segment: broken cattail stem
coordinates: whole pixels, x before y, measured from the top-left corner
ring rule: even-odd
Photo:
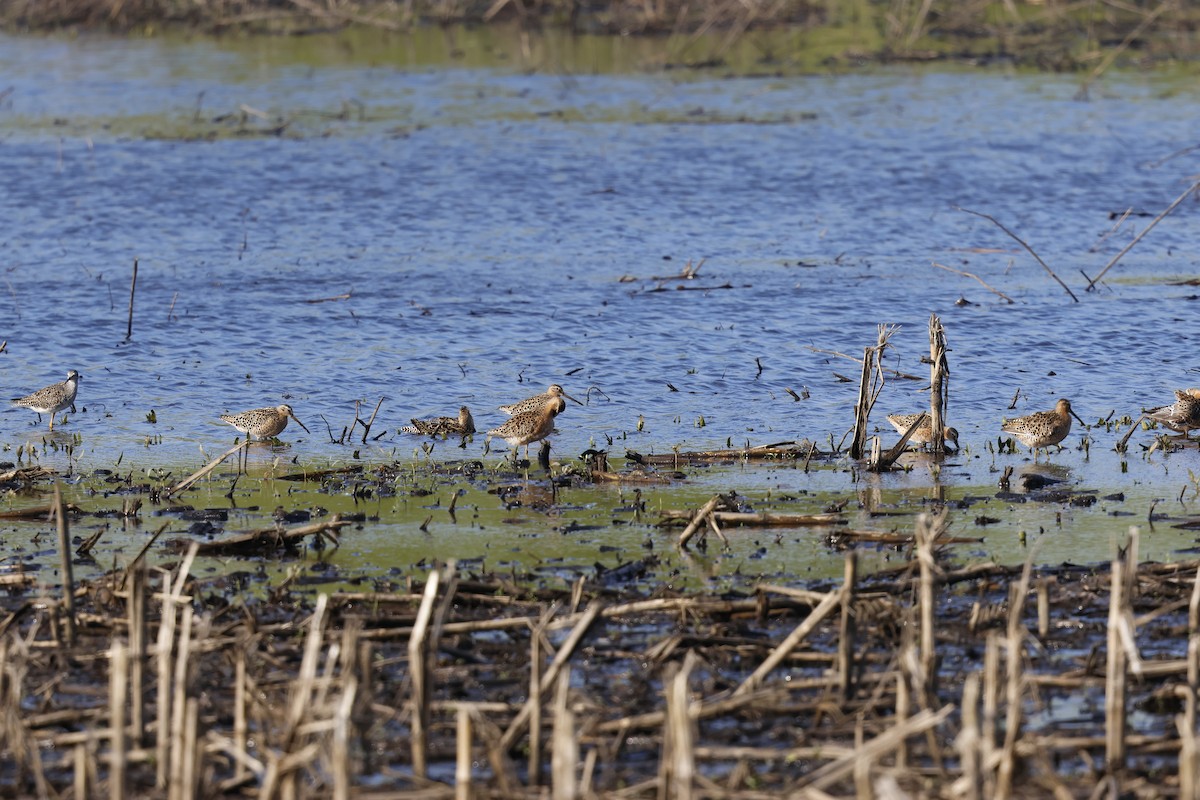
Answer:
[[[436,569],[428,574],[423,596],[408,644],[408,652],[411,686],[411,719],[410,728],[413,771],[418,778],[424,779],[427,774],[427,734],[429,719],[429,687],[427,679],[427,662],[426,635],[433,612],[439,584],[440,574]]]
[[[130,718],[134,746],[139,747],[143,746],[145,737],[145,713],[143,705],[145,696],[145,666],[147,651],[146,589],[147,577],[145,566],[142,564],[135,567],[130,575],[128,606],[130,681],[132,701]]]
[[[864,355],[860,377],[860,384],[855,407],[855,422],[853,430],[853,436],[849,452],[851,459],[860,460],[864,454],[867,436],[867,429],[869,410],[869,387],[872,371],[875,349],[867,346],[864,350]]]
[[[857,551],[852,549],[846,553],[844,565],[844,581],[838,647],[838,681],[843,703],[847,703],[854,692],[855,648],[855,637],[856,629],[854,615],[854,605],[857,577]]]
[[[930,357],[931,364],[930,419],[930,442],[935,454],[945,453],[944,434],[944,416],[948,403],[949,368],[946,353],[945,331],[940,319],[936,314],[931,314],[929,325]]]
[[[548,687],[553,686],[560,672],[566,667],[569,660],[603,607],[600,602],[592,602],[585,610],[567,638],[559,648],[553,661],[542,677],[542,691],[544,694]],[[529,697],[500,739],[501,752],[508,752],[514,745],[518,737],[523,733],[532,713],[533,706],[541,702],[541,697]]]
[[[1121,770],[1125,761],[1125,739],[1126,705],[1125,701],[1126,653],[1120,638],[1121,619],[1125,603],[1125,583],[1124,576],[1125,566],[1121,557],[1113,559],[1110,580],[1110,601],[1109,606],[1105,693],[1105,755],[1107,767],[1113,770]]]
[[[576,775],[578,762],[578,748],[574,714],[567,701],[568,697],[571,670],[568,666],[563,669],[558,678],[554,715],[554,726],[551,757],[551,797],[555,800],[575,800],[578,796],[578,788]]]
[[[382,396],[377,403],[369,420],[365,423],[362,438],[362,443],[366,444],[368,435],[384,399]],[[356,410],[356,420],[357,418],[357,408]]]
[[[129,664],[128,651],[122,641],[114,640],[110,652],[110,701],[109,705],[110,723],[110,750],[108,782],[110,799],[115,800],[123,800],[126,796],[126,775],[125,771],[127,747],[126,740],[126,703],[129,685],[128,668]]]
[[[132,327],[134,311],[134,301],[138,271],[138,260],[134,258],[129,302],[126,342],[130,340],[132,336]]]
[[[54,508],[61,560],[63,603],[65,614],[66,641],[68,646],[73,646],[75,641],[75,617],[73,568],[69,537],[69,525],[59,483],[56,479],[54,486]]]
[[[722,499],[720,495],[715,495],[701,507],[692,518],[691,522],[687,526],[681,534],[677,542],[677,546],[681,548],[686,548],[688,542],[701,526],[704,525],[707,517],[716,507],[720,503]]]
[[[471,714],[470,707],[466,704],[460,704],[457,709],[456,720],[456,753],[455,796],[456,800],[470,800],[472,793],[471,788],[472,768],[472,747]]]

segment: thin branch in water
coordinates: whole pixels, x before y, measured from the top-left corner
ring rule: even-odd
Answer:
[[[1047,272],[1067,293],[1077,303],[1078,299],[1070,289],[1054,272],[1038,254],[1023,240],[1008,228],[990,215],[964,208],[960,206],[952,206],[956,209],[989,220],[1025,248]]]
[[[948,271],[977,280],[983,287],[1005,300],[1009,304],[1015,303],[1010,297],[990,286],[976,274],[964,271],[935,262],[931,262],[931,266]]]
[[[1112,258],[1086,288],[1090,292],[1109,270],[1115,264],[1164,218],[1172,212],[1190,195],[1200,187],[1200,181],[1195,181],[1180,195],[1144,229],[1123,249]]]

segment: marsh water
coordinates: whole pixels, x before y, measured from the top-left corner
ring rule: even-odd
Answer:
[[[220,413],[288,402],[312,434],[290,425],[278,446],[254,446],[247,479],[227,498],[234,475],[227,469],[184,498],[198,507],[231,507],[229,531],[269,525],[275,507],[367,512],[328,561],[370,578],[451,556],[488,567],[620,564],[651,549],[674,560],[669,536],[653,528],[658,509],[696,507],[714,492],[735,490],[755,509],[813,512],[848,498],[851,529],[907,532],[914,512],[936,497],[959,501],[957,557],[1019,563],[1036,543],[1039,562],[1104,562],[1132,523],[1143,525],[1142,556],[1170,560],[1194,545],[1195,533],[1175,526],[1200,516],[1197,449],[1151,450],[1153,432],[1136,432],[1126,455],[1112,450],[1123,426],[1077,430],[1048,458],[997,452],[1002,418],[1048,408],[1066,396],[1086,422],[1115,421],[1172,400],[1172,390],[1197,384],[1196,203],[1189,197],[1088,292],[1085,285],[1194,180],[1200,94],[1187,75],[1113,72],[1081,91],[1081,77],[946,66],[795,75],[763,60],[746,70],[657,70],[643,46],[623,40],[534,40],[477,32],[458,38],[362,34],[272,39],[0,38],[0,196],[4,386],[14,397],[81,371],[77,412],[51,434],[22,408],[0,413],[4,454],[63,472],[73,499],[90,508],[113,508],[96,471],[111,470],[135,482],[185,476],[231,445],[237,433],[215,420]],[[892,372],[873,417],[886,443],[895,438],[883,415],[927,407],[929,315],[942,318],[951,351],[950,415],[965,447],[941,464],[913,455],[906,471],[867,476],[848,460],[687,468],[683,481],[641,488],[644,514],[628,485],[566,489],[547,503],[506,504],[483,480],[441,478],[424,469],[431,462],[479,460],[499,480],[504,444],[434,442],[396,433],[411,417],[450,414],[466,403],[483,431],[504,421],[495,407],[559,383],[581,401],[559,418],[552,453],[563,464],[589,448],[654,454],[796,440],[840,443],[852,423],[860,358],[882,324],[899,326],[885,361]],[[817,530],[737,531],[730,551],[680,563],[681,579],[766,575],[791,582],[840,573],[842,557]],[[411,476],[367,499],[277,477],[308,469],[397,462],[411,465]],[[1043,472],[1101,500],[1089,506],[995,498],[1003,467]],[[129,526],[84,518],[82,529],[110,526],[96,552],[98,569],[129,558],[160,523],[151,505]],[[2,540],[9,562],[45,555],[45,523],[7,523]],[[337,444],[342,428],[384,399],[369,439]],[[1031,246],[1046,266],[993,223],[962,208],[993,216]],[[129,283],[135,259],[139,270],[129,339]],[[873,564],[887,564],[891,551],[870,549]],[[445,512],[453,492],[461,492],[455,518]],[[12,495],[12,509],[43,500]]]

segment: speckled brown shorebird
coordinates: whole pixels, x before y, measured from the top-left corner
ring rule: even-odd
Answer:
[[[567,394],[561,385],[551,383],[546,392],[525,399],[513,404],[499,406],[499,410],[507,414],[512,415],[529,412],[535,412],[543,408],[551,399],[560,397],[569,399],[583,406],[581,402]]]
[[[424,420],[415,418],[411,419],[412,425],[400,427],[400,433],[421,434],[431,436],[467,436],[476,432],[475,424],[468,407],[464,405],[460,408],[458,417],[440,417]]]
[[[275,437],[286,428],[289,418],[294,420],[308,433],[306,426],[295,416],[291,407],[285,404],[280,406],[254,409],[231,415],[220,415],[220,420],[229,424],[250,437],[260,440]]]
[[[1186,439],[1192,429],[1200,429],[1200,389],[1175,390],[1176,399],[1173,404],[1145,411],[1145,416],[1158,422],[1170,429],[1182,433]]]
[[[528,444],[547,438],[553,431],[555,417],[566,409],[566,402],[560,397],[551,397],[542,407],[535,411],[524,411],[515,414],[500,427],[487,432],[488,438],[495,437],[502,438],[515,449],[521,445],[525,445],[525,456],[528,460]]]
[[[49,430],[53,431],[56,413],[71,406],[74,412],[74,404],[81,375],[73,369],[68,372],[66,380],[46,387],[24,397],[13,398],[12,402],[17,406],[30,409],[38,413],[40,422],[40,415],[46,413],[50,415]]]
[[[1073,412],[1069,399],[1058,399],[1054,410],[1038,412],[1033,414],[1004,421],[1001,430],[1012,435],[1032,450],[1036,459],[1036,451],[1040,448],[1045,449],[1052,445],[1058,445],[1070,432],[1073,417],[1083,425],[1087,425]]]
[[[901,434],[907,431],[909,427],[913,425],[922,414],[918,413],[911,414],[887,414],[887,421]],[[931,425],[928,414],[925,414],[925,421],[919,425],[910,437],[909,441],[918,444],[930,443],[931,439]],[[947,426],[943,429],[943,439],[952,443],[955,449],[959,449],[958,432],[955,428]]]

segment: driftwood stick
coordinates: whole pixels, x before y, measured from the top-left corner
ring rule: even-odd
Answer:
[[[994,288],[981,279],[978,275],[951,267],[937,262],[930,262],[933,267],[941,269],[966,277],[974,279],[989,291],[997,295],[1011,305],[1015,302],[1008,296],[1002,292]]]
[[[271,528],[259,529],[207,542],[196,542],[186,539],[172,540],[172,544],[179,550],[194,544],[200,554],[210,555],[219,553],[226,554],[271,551],[282,546],[291,545],[310,535],[330,535],[336,543],[337,532],[344,526],[351,524],[349,520],[342,520],[336,514],[327,520],[287,529]]]
[[[721,495],[714,495],[696,512],[691,521],[684,530],[677,541],[677,546],[681,548],[686,548],[688,542],[697,531],[704,525],[707,518],[721,501]]]
[[[1075,302],[1080,302],[1070,289],[1028,244],[1004,225],[990,215],[957,206],[953,206],[958,210],[987,219],[999,227],[1012,238],[1024,247],[1047,272],[1067,293]]]
[[[190,487],[197,481],[207,475],[232,454],[248,446],[250,439],[248,438],[233,447],[201,469],[163,493],[163,498],[168,498]]]
[[[1096,277],[1092,279],[1086,288],[1087,291],[1092,291],[1094,287],[1113,266],[1164,218],[1171,213],[1190,195],[1200,187],[1200,180],[1193,183],[1153,220],[1124,248],[1109,261]]]

